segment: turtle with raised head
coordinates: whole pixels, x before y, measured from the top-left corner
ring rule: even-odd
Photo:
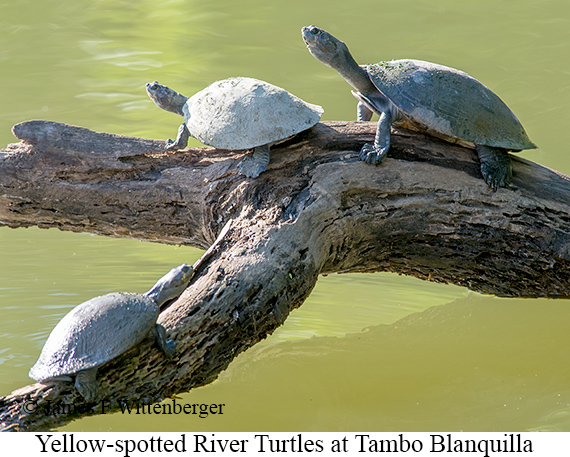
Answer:
[[[425,132],[452,142],[474,145],[480,160],[482,177],[493,190],[509,185],[512,179],[512,167],[508,151],[517,151],[536,148],[535,144],[530,140],[518,119],[500,98],[477,80],[462,71],[433,63],[416,60],[397,60],[362,66],[357,64],[345,44],[324,30],[314,26],[302,27],[303,39],[311,54],[320,61],[336,70],[357,91],[353,93],[358,100],[357,120],[368,121],[375,111],[379,116],[374,144],[364,144],[358,156],[369,164],[380,164],[390,148],[391,123]]]
[[[41,382],[52,378],[69,379],[69,375],[75,375],[75,387],[87,402],[97,397],[98,387],[96,376],[99,366],[122,354],[139,343],[152,333],[160,349],[169,358],[175,353],[175,342],[166,339],[166,332],[163,326],[157,323],[160,305],[180,295],[189,283],[195,271],[191,266],[183,264],[173,269],[156,283],[151,290],[143,294],[121,292],[108,294],[93,298],[77,306],[62,318],[52,331],[44,345],[38,360],[29,372],[30,377]]]
[[[239,165],[240,172],[249,177],[256,177],[266,169],[269,163],[271,145],[285,140],[313,126],[319,121],[323,111],[322,107],[305,102],[281,88],[253,78],[237,77],[215,82],[189,98],[155,81],[146,85],[146,91],[155,104],[164,109],[184,117],[184,122],[179,128],[176,140],[167,140],[166,149],[174,150],[186,147],[190,135],[205,144],[219,149],[236,150],[254,149],[253,155],[245,157]]]

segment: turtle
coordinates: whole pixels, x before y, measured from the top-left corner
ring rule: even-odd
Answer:
[[[374,143],[365,143],[358,157],[370,164],[380,164],[390,148],[390,128],[392,123],[424,132],[448,141],[476,148],[479,157],[481,173],[488,186],[495,191],[510,184],[512,179],[512,167],[508,151],[518,151],[537,147],[529,138],[519,120],[498,96],[477,80],[463,71],[426,61],[407,59],[386,61],[364,66],[358,65],[343,42],[324,30],[312,25],[302,28],[302,37],[310,52],[316,59],[336,70],[356,91],[351,92],[358,99],[357,120],[369,121],[375,111],[379,117]]]
[[[178,296],[186,288],[194,274],[194,268],[183,263],[165,275],[145,294],[129,293],[125,292],[111,293],[93,298],[78,305],[63,317],[53,329],[44,345],[38,360],[30,370],[29,376],[39,382],[43,382],[49,379],[60,380],[71,380],[70,375],[75,375],[75,388],[88,403],[97,396],[98,388],[96,377],[97,371],[100,366],[125,352],[139,343],[152,333],[161,351],[169,358],[175,354],[175,342],[166,339],[166,332],[163,326],[157,323],[160,305]]]
[[[267,169],[269,161],[269,151],[272,144],[281,142],[317,124],[323,112],[322,107],[304,101],[281,88],[261,80],[245,77],[235,77],[215,82],[188,98],[161,84],[156,81],[146,84],[146,91],[153,102],[161,108],[184,117],[184,122],[179,128],[176,141],[167,140],[165,149],[172,150],[185,148],[190,135],[205,144],[219,149],[236,150],[254,149],[253,154],[245,158],[239,165],[240,172],[246,176],[254,178]]]

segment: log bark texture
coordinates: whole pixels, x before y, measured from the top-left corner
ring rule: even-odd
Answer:
[[[307,298],[321,273],[389,271],[438,282],[458,284],[482,293],[523,297],[566,297],[570,295],[570,178],[513,155],[514,180],[510,188],[492,192],[481,178],[475,151],[403,129],[394,131],[390,156],[377,168],[359,161],[357,151],[375,136],[374,122],[325,122],[287,142],[272,148],[270,167],[255,180],[239,175],[236,165],[245,153],[204,148],[167,152],[162,141],[118,136],[46,121],[31,121],[14,126],[14,134],[23,140],[0,151],[0,224],[12,227],[40,226],[208,248],[230,220],[229,230],[218,242],[218,248],[202,262],[194,281],[176,301],[163,310],[159,318],[177,344],[176,357],[166,361],[150,341],[103,366],[98,375],[100,387],[98,403],[85,406],[69,382],[30,385],[0,399],[0,420],[4,428],[18,430],[45,430],[82,415],[99,413],[103,400],[107,411],[118,408],[120,401],[153,402],[213,381],[235,356],[273,332]],[[56,414],[53,405],[67,405],[76,415]],[[23,405],[31,403],[36,409],[26,412]]]

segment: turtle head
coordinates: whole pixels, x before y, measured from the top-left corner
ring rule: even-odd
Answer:
[[[350,56],[347,46],[341,41],[326,31],[315,26],[302,27],[302,37],[309,51],[316,59],[329,66],[336,69],[344,63],[347,54]]]
[[[188,285],[194,274],[194,270],[192,266],[183,264],[173,269],[159,280],[145,295],[154,300],[159,306],[171,299],[178,297]]]
[[[162,109],[184,116],[182,109],[188,98],[178,93],[166,86],[154,81],[155,82],[145,84],[147,93],[153,102]]]
[[[345,43],[341,41],[326,31],[312,25],[307,27],[302,27],[302,37],[310,53],[318,60],[324,64],[334,69],[353,87],[363,94],[376,94],[378,91],[371,81],[365,68],[359,66],[352,56]]]

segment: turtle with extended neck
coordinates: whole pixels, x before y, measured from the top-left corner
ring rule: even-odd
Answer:
[[[55,378],[66,379],[75,374],[75,387],[86,401],[91,401],[97,396],[98,388],[96,377],[99,366],[122,354],[139,343],[152,333],[160,349],[169,358],[175,353],[175,342],[166,339],[166,331],[157,321],[160,305],[180,295],[188,285],[194,274],[194,268],[184,264],[173,269],[159,280],[147,293],[141,294],[121,292],[108,294],[93,298],[77,306],[62,318],[50,334],[35,365],[30,369],[29,376],[40,382]]]
[[[303,39],[311,54],[320,61],[336,70],[357,91],[353,93],[358,100],[357,120],[369,121],[375,111],[379,116],[374,144],[366,143],[360,151],[360,159],[372,164],[380,164],[390,148],[391,123],[426,132],[445,140],[474,146],[480,159],[482,177],[493,190],[510,185],[512,178],[512,167],[508,151],[517,151],[536,148],[535,144],[529,139],[522,125],[505,103],[488,88],[464,72],[437,64],[416,60],[395,60],[359,67],[344,43],[325,31],[314,26],[302,28]]]
[[[254,149],[253,154],[243,159],[238,166],[241,173],[249,177],[256,177],[267,168],[270,158],[270,146],[285,140],[313,126],[319,121],[323,111],[322,107],[307,103],[283,89],[263,81],[251,78],[237,77],[215,82],[188,98],[157,82],[147,83],[146,88],[148,95],[159,107],[184,117],[184,122],[179,128],[176,141],[167,140],[165,148],[173,150],[186,147],[190,135],[205,144],[219,149],[238,150]]]

